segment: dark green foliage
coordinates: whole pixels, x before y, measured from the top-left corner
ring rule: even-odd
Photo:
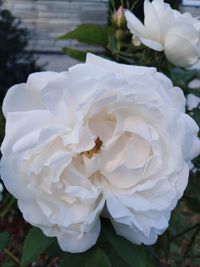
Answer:
[[[4,96],[7,90],[13,85],[17,83],[25,82],[28,75],[33,72],[41,70],[36,66],[35,59],[31,54],[27,53],[25,49],[27,45],[28,41],[28,33],[26,29],[22,27],[21,22],[12,15],[8,10],[0,9],[0,61],[0,102],[2,102]]]
[[[9,236],[10,236],[8,232],[2,232],[4,233],[0,233],[0,252],[3,251],[4,248],[6,247],[9,240]]]
[[[60,267],[64,267],[68,266],[73,267],[94,267],[92,266],[99,267],[112,267],[111,264],[108,259],[105,252],[100,248],[96,246],[96,247],[93,248],[86,252],[81,254],[77,254],[65,253],[62,261]]]
[[[179,5],[180,5],[182,1],[180,0],[165,0],[165,2],[170,4],[172,8],[177,9],[179,9]]]
[[[42,253],[51,245],[52,245],[55,240],[55,238],[51,238],[44,235],[40,229],[36,228],[33,227],[29,232],[28,235],[27,235],[24,243],[23,252],[21,263],[21,265],[25,267],[26,266],[30,264],[32,262]]]
[[[59,40],[67,40],[71,39],[76,40],[82,43],[90,45],[99,45],[105,48],[106,47],[108,43],[109,33],[109,28],[107,27],[102,27],[97,25],[89,24],[83,24],[79,26],[74,30],[60,37],[59,36]],[[63,52],[68,55],[77,60],[84,62],[86,58],[86,53],[89,51],[82,51],[68,47],[63,47]]]
[[[67,47],[65,47],[64,49],[63,47],[63,52],[67,55],[79,61],[84,62],[85,62],[86,58],[86,52],[84,51],[82,51],[75,49]]]
[[[79,26],[74,30],[60,37],[59,39],[62,40],[74,39],[79,41],[80,42],[85,43],[91,45],[99,45],[106,46],[108,41],[107,33],[106,32],[104,28],[97,25],[89,24],[83,24]]]
[[[128,266],[133,267],[137,265],[137,267],[145,267],[145,257],[144,250],[142,246],[138,246],[131,243],[127,240],[117,235],[111,226],[111,224],[106,220],[102,220],[102,236],[104,240],[104,242],[109,244],[111,248],[115,251],[115,255],[118,255]]]

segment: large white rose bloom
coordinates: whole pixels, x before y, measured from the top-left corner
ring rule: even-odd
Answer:
[[[166,3],[162,0],[153,0],[151,3],[149,0],[145,0],[144,3],[144,24],[141,23],[139,19],[128,10],[125,11],[125,16],[127,20],[128,27],[133,35],[133,43],[137,45],[141,43],[157,51],[164,51],[165,54],[168,60],[174,64],[181,67],[187,67],[196,63],[200,56],[200,21],[194,18],[193,18],[191,14],[187,13],[182,14],[176,10],[172,9],[169,4]]]
[[[139,67],[122,65],[88,54],[86,63],[77,65],[62,73],[48,72],[35,73],[29,76],[27,83],[13,86],[8,92],[3,104],[3,111],[6,118],[6,134],[1,149],[3,155],[1,163],[1,174],[6,187],[18,200],[18,205],[25,219],[30,223],[40,228],[47,236],[56,236],[60,245],[63,250],[73,252],[82,252],[94,245],[98,237],[100,229],[100,222],[99,217],[101,213],[109,217],[117,233],[136,244],[153,244],[157,238],[168,226],[171,211],[174,209],[188,182],[188,163],[200,152],[200,145],[197,136],[198,128],[196,124],[189,116],[184,113],[185,100],[181,89],[174,87],[169,79],[152,68]]]

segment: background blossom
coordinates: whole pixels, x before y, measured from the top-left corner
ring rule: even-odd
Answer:
[[[190,15],[192,14],[186,13],[182,14],[178,11],[171,8],[169,4],[166,3],[162,0],[153,0],[151,3],[149,0],[145,0],[144,3],[144,26],[140,20],[128,10],[125,11],[125,15],[128,23],[128,27],[133,35],[133,44],[138,45],[141,43],[157,51],[164,51],[167,59],[175,65],[182,67],[187,67],[194,64],[198,61],[200,54],[200,21]]]

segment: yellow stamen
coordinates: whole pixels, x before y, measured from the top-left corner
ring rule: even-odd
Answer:
[[[87,151],[81,153],[81,155],[85,155],[86,156],[90,159],[92,158],[94,154],[97,154],[100,150],[103,143],[100,139],[99,137],[98,137],[95,142],[95,145],[91,150]]]

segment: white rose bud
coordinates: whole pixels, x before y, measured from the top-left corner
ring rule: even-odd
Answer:
[[[144,26],[139,19],[128,10],[125,11],[125,16],[127,20],[128,27],[133,35],[133,43],[137,45],[141,43],[157,51],[164,51],[165,54],[168,60],[175,65],[182,67],[188,67],[195,64],[198,60],[200,56],[200,21],[192,17],[191,14],[187,13],[182,14],[177,11],[172,9],[169,4],[166,3],[162,0],[154,0],[151,2],[148,0],[144,0],[144,13],[145,17],[144,22]]]
[[[179,198],[181,198],[188,182],[189,163],[200,151],[200,145],[197,136],[198,128],[195,122],[189,116],[184,113],[185,99],[181,89],[174,87],[169,79],[155,69],[151,68],[122,65],[88,54],[86,63],[77,65],[62,73],[48,72],[37,73],[30,75],[26,84],[15,85],[8,91],[3,104],[3,111],[6,118],[6,134],[1,149],[3,156],[1,162],[1,175],[6,187],[18,200],[18,205],[25,219],[31,224],[40,228],[48,236],[56,236],[63,251],[78,252],[85,251],[95,244],[100,231],[100,215],[106,212],[118,234],[137,244],[152,244],[156,241],[158,236],[166,230],[171,212],[175,207]]]
[[[111,19],[113,26],[119,29],[123,29],[126,28],[126,20],[124,14],[124,10],[123,6],[120,6],[117,11],[115,11],[112,15]]]

